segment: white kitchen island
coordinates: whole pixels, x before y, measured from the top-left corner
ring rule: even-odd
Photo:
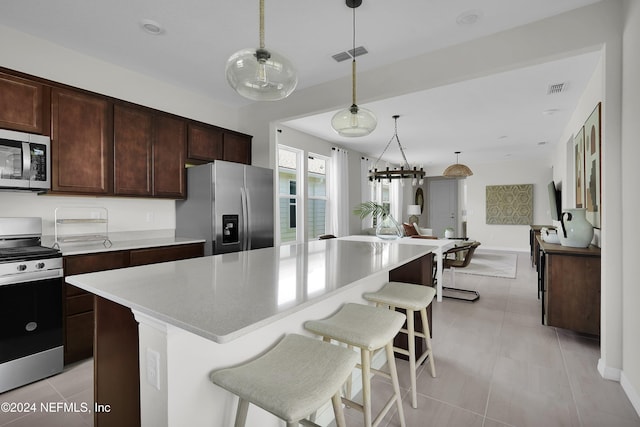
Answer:
[[[363,302],[362,293],[378,289],[391,276],[396,280],[415,275],[422,277],[431,265],[431,247],[419,245],[400,245],[381,242],[360,242],[331,239],[301,244],[234,253],[67,277],[67,282],[130,309],[138,322],[139,348],[141,422],[143,426],[233,426],[236,398],[209,382],[209,373],[215,369],[241,363],[265,351],[287,333],[304,333],[302,326],[306,320],[327,317],[345,302]],[[248,425],[279,426],[277,419],[252,406],[249,412]],[[95,403],[107,405],[112,403],[99,401]],[[97,320],[96,329],[102,327]]]

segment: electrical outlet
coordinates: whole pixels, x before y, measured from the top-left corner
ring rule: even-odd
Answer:
[[[146,352],[146,365],[147,383],[154,387],[158,390],[160,390],[160,354],[157,352],[147,347]]]

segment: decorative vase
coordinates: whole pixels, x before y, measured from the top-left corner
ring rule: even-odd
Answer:
[[[454,230],[450,228],[446,228],[444,233],[444,237],[448,239],[454,237]]]
[[[585,248],[589,246],[593,238],[594,233],[592,224],[587,221],[586,216],[586,209],[582,208],[577,208],[575,209],[568,209],[562,213],[561,220],[561,228],[559,231],[560,244],[563,246]]]
[[[394,240],[400,238],[403,234],[402,230],[399,225],[390,214],[382,216],[376,228],[376,236],[382,239],[387,240]]]

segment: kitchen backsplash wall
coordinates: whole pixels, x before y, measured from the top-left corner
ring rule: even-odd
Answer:
[[[28,216],[41,217],[43,221],[43,235],[54,235],[55,209],[59,207],[103,207],[108,210],[109,220],[109,232],[123,232],[153,230],[175,230],[175,200],[113,198],[81,197],[38,195],[30,193],[12,192],[0,192],[0,217],[23,217]]]

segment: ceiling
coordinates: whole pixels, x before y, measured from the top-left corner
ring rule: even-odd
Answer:
[[[550,147],[538,143],[557,141],[598,62],[599,54],[593,53],[413,94],[366,104],[378,117],[378,129],[369,137],[353,139],[340,138],[331,129],[329,123],[332,112],[290,121],[286,125],[376,158],[393,134],[393,114],[400,114],[397,132],[411,162],[435,165],[455,160],[453,151],[462,150],[461,161],[483,161],[510,156],[539,155]],[[235,51],[258,45],[258,1],[172,0],[3,0],[0,4],[0,24],[45,39],[62,46],[147,75],[207,96],[232,109],[249,104],[228,87],[224,75],[226,59]],[[370,53],[358,58],[358,71],[365,71],[404,59],[522,25],[594,3],[599,0],[399,0],[393,1],[365,0],[357,10],[357,45],[364,45]],[[348,76],[350,71],[349,61],[337,63],[330,56],[351,48],[352,15],[343,0],[267,0],[265,5],[266,47],[279,51],[292,61],[298,69],[300,89]],[[164,30],[160,36],[149,35],[140,28],[144,18],[158,22]],[[567,82],[567,90],[557,95],[547,95],[548,84]],[[396,162],[400,159],[397,147],[390,147],[388,161]],[[458,23],[466,14],[479,18],[474,24]],[[549,110],[557,110],[552,114],[542,114]]]

